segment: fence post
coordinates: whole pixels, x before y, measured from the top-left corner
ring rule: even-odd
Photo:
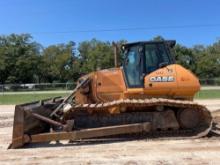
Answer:
[[[4,84],[2,84],[2,95],[4,95]]]

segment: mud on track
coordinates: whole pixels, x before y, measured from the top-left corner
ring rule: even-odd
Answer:
[[[215,136],[192,140],[147,140],[147,139],[127,141],[119,141],[108,143],[92,143],[84,144],[68,143],[66,140],[56,145],[54,141],[50,145],[46,143],[31,145],[24,149],[10,150],[6,150],[11,140],[14,106],[6,105],[8,106],[0,106],[0,164],[77,164],[127,164],[125,165],[132,164],[220,164],[220,138]],[[220,123],[220,100],[211,101],[209,100],[203,100],[201,103],[207,105],[212,112],[215,121]]]

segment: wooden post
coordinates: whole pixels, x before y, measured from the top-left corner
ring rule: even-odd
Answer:
[[[114,51],[114,62],[116,69],[118,66],[118,48],[116,43],[114,42],[112,42],[113,47]]]

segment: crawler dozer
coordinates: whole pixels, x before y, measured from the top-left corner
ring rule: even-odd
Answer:
[[[54,98],[20,105],[16,105],[15,110],[12,142],[9,148],[18,148],[29,143],[46,142],[64,140],[78,141],[86,139],[112,138],[125,136],[136,135],[159,137],[192,138],[198,138],[208,134],[212,125],[212,116],[205,106],[193,102],[193,97],[200,89],[200,83],[196,76],[190,71],[175,63],[172,49],[176,42],[172,40],[167,40],[163,41],[152,41],[129,43],[120,47],[124,57],[122,66],[109,69],[95,71],[78,79],[76,87],[68,97],[64,98]]]

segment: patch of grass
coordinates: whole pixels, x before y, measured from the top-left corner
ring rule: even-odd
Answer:
[[[220,90],[219,89],[215,90],[211,89],[209,90],[202,90],[197,93],[195,97],[197,99],[214,99],[219,98],[220,100]]]
[[[42,93],[44,94],[37,93],[33,94],[35,93],[31,94],[10,94],[0,95],[0,104],[6,104],[4,105],[11,104],[19,104],[31,102],[40,100],[54,97],[61,96],[66,96],[69,94],[65,93]]]

